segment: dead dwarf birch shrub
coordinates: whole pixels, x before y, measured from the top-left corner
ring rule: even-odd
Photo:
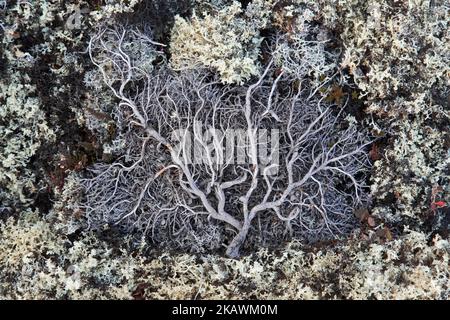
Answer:
[[[119,129],[117,139],[125,142],[114,163],[98,163],[89,168],[82,182],[85,195],[82,205],[89,228],[98,229],[108,226],[115,226],[126,232],[140,233],[155,243],[197,251],[216,249],[225,244],[227,256],[238,257],[243,244],[279,241],[291,237],[312,241],[343,235],[351,231],[356,225],[353,210],[369,201],[364,192],[368,163],[366,155],[367,134],[359,129],[351,119],[343,119],[341,109],[325,102],[325,97],[318,93],[320,88],[304,76],[289,72],[269,61],[261,75],[249,85],[235,86],[221,84],[219,77],[203,69],[176,72],[169,69],[164,63],[153,68],[143,68],[138,58],[146,52],[157,53],[158,45],[145,36],[124,28],[101,30],[89,43],[90,56],[103,81],[118,101],[112,113]],[[137,59],[129,49],[130,32],[134,33],[133,46],[141,48]]]

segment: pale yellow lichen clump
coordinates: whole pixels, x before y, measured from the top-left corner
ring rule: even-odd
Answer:
[[[339,299],[343,298],[362,299],[372,298],[383,299],[448,299],[450,280],[449,261],[450,243],[436,235],[429,245],[427,235],[418,232],[408,231],[401,238],[384,244],[368,243],[356,239],[335,246],[322,249],[312,249],[293,242],[278,253],[263,249],[237,260],[224,258],[216,255],[199,256],[186,254],[177,255],[166,253],[151,254],[146,258],[139,254],[133,255],[124,250],[112,250],[111,246],[86,233],[80,239],[72,242],[54,229],[52,223],[32,212],[25,212],[16,220],[11,218],[1,225],[0,232],[0,298],[41,298],[98,299],[112,298],[123,299],[141,298],[156,299],[227,299],[236,298],[285,299]]]
[[[128,260],[125,254],[119,259],[111,259],[111,250],[103,243],[88,235],[79,241],[71,242],[57,233],[50,222],[42,218],[35,212],[24,212],[19,220],[15,221],[11,218],[1,224],[0,241],[1,245],[0,256],[0,298],[5,299],[39,299],[50,298],[57,299],[70,298],[74,299],[103,298],[127,298],[132,288],[127,286],[135,268],[133,259]]]
[[[173,27],[170,47],[171,55],[171,66],[176,69],[203,67],[207,67],[218,72],[224,83],[242,83],[260,72],[260,66],[258,62],[262,38],[259,31],[267,25],[272,1],[253,1],[244,11],[239,2],[235,1],[222,9],[200,14],[194,13],[190,20],[177,16]]]
[[[114,0],[110,0],[105,3],[105,5],[101,7],[101,10],[96,10],[89,13],[97,21],[104,21],[105,19],[109,19],[113,16],[122,13],[133,12],[135,6],[137,6],[143,0],[132,0],[128,1]]]

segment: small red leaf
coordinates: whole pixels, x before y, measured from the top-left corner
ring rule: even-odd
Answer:
[[[434,205],[437,207],[441,208],[446,206],[446,203],[443,201],[436,201],[438,202],[434,202]]]
[[[381,159],[382,158],[379,152],[379,148],[378,148],[377,144],[374,143],[372,146],[371,150],[369,151],[369,155],[372,161],[376,161]]]

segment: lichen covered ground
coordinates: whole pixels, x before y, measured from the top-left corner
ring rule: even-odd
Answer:
[[[243,1],[217,0],[43,1],[0,0],[0,299],[383,299],[450,299],[449,239],[450,204],[450,6],[446,0],[395,1],[391,0],[263,0]],[[94,229],[85,215],[88,207],[83,182],[95,164],[113,162],[129,145],[120,133],[131,116],[114,112],[118,99],[105,86],[93,62],[105,59],[105,50],[89,55],[90,40],[101,30],[119,25],[146,33],[151,30],[156,50],[148,51],[138,44],[140,32],[132,35],[126,48],[142,69],[150,70],[166,63],[174,73],[201,70],[212,73],[220,85],[243,86],[258,79],[271,55],[280,73],[301,75],[308,79],[304,85],[314,85],[332,79],[317,89],[327,103],[343,107],[347,122],[360,126],[372,142],[365,151],[370,164],[365,188],[367,200],[352,213],[357,224],[351,231],[333,239],[306,242],[295,237],[274,245],[246,246],[238,259],[227,258],[220,243],[211,249],[170,248],[150,240],[143,234],[129,233],[109,225]],[[110,65],[108,70],[114,77],[117,65]]]

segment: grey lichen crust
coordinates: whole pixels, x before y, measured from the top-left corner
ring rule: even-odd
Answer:
[[[25,77],[18,73],[12,73],[8,78],[4,79],[0,82],[0,101],[4,101],[0,113],[0,118],[2,122],[0,129],[0,200],[2,203],[0,210],[9,210],[9,206],[16,202],[25,203],[30,201],[26,194],[35,192],[34,175],[32,171],[27,168],[28,161],[36,152],[43,141],[52,141],[54,134],[53,130],[47,125],[44,113],[39,108],[40,102],[38,98],[34,97],[36,88],[29,82],[29,78]]]
[[[341,36],[345,47],[344,56],[340,66],[349,68],[354,80],[366,97],[367,111],[375,116],[377,125],[373,128],[379,133],[385,135],[391,140],[379,161],[375,163],[372,187],[374,198],[378,200],[374,210],[378,216],[391,222],[400,221],[406,216],[421,224],[433,214],[434,190],[446,190],[439,194],[439,200],[448,202],[448,193],[450,185],[449,162],[449,151],[450,101],[448,100],[450,79],[450,36],[449,32],[450,8],[445,1],[413,1],[407,2],[381,1],[345,1],[345,5],[335,7],[328,5],[325,17],[326,23],[340,24],[343,31]],[[390,202],[393,197],[395,205],[385,204]]]
[[[408,231],[400,238],[385,244],[367,244],[356,238],[336,246],[312,250],[297,243],[291,243],[278,253],[262,249],[238,260],[212,255],[173,254],[157,252],[145,256],[137,252],[132,255],[124,249],[114,247],[91,234],[87,234],[79,240],[71,241],[52,227],[52,223],[43,219],[36,213],[26,212],[16,221],[12,218],[1,224],[0,240],[3,245],[0,254],[0,299],[193,299],[297,299],[449,299],[450,272],[448,267],[450,247],[449,242],[436,235],[429,244],[424,233]]]

